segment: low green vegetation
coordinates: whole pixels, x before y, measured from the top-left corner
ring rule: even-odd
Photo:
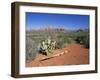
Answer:
[[[36,57],[37,49],[37,45],[34,40],[30,39],[32,38],[27,37],[26,40],[26,60],[31,60],[35,58]]]
[[[89,36],[87,35],[83,36],[78,36],[76,39],[77,43],[83,44],[86,48],[89,48]]]
[[[52,31],[30,31],[26,32],[26,60],[34,59],[36,56],[36,54],[40,52],[46,55],[49,55],[53,49],[57,49],[62,48],[67,45],[72,43],[76,43],[84,45],[86,48],[89,48],[89,32],[84,30],[85,31],[58,31],[54,30]]]

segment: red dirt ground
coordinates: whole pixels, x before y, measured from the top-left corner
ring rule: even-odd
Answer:
[[[26,67],[32,67],[47,66],[51,66],[66,65],[74,65],[85,64],[89,64],[89,49],[85,48],[83,48],[85,47],[79,44],[70,44],[65,47],[61,49],[57,49],[53,51],[53,54],[59,54],[63,52],[65,53],[62,55],[51,58],[50,59],[42,60],[45,56],[41,54],[38,54],[34,60],[26,62]]]

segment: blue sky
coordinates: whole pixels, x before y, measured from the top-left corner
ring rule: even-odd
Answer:
[[[83,15],[69,14],[58,14],[44,13],[40,13],[26,12],[26,30],[35,29],[45,28],[49,26],[52,26],[54,28],[63,28],[72,30],[76,30],[82,28],[82,29],[87,28],[89,28],[89,15]]]

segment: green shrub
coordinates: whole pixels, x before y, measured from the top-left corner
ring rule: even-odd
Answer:
[[[86,36],[85,39],[84,43],[86,48],[89,48],[89,36]]]
[[[89,36],[87,35],[83,36],[79,36],[76,38],[76,42],[81,44],[85,45],[86,48],[89,48]]]
[[[68,37],[64,36],[60,38],[58,38],[56,42],[57,42],[56,47],[57,48],[63,48],[65,45],[76,42],[73,40],[75,39]]]
[[[36,41],[34,41],[30,38],[27,37],[26,40],[26,60],[31,60],[35,58],[36,57],[37,49],[37,44],[34,42]]]

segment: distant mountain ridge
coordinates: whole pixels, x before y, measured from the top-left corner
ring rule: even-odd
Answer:
[[[47,28],[34,29],[26,30],[27,32],[31,32],[35,31],[38,32],[36,31],[42,32],[46,32],[59,31],[66,31],[64,32],[71,31],[79,32],[84,31],[89,32],[89,28],[86,28],[82,29],[82,28],[75,30],[71,30],[63,28],[57,28],[49,27],[45,27]]]

